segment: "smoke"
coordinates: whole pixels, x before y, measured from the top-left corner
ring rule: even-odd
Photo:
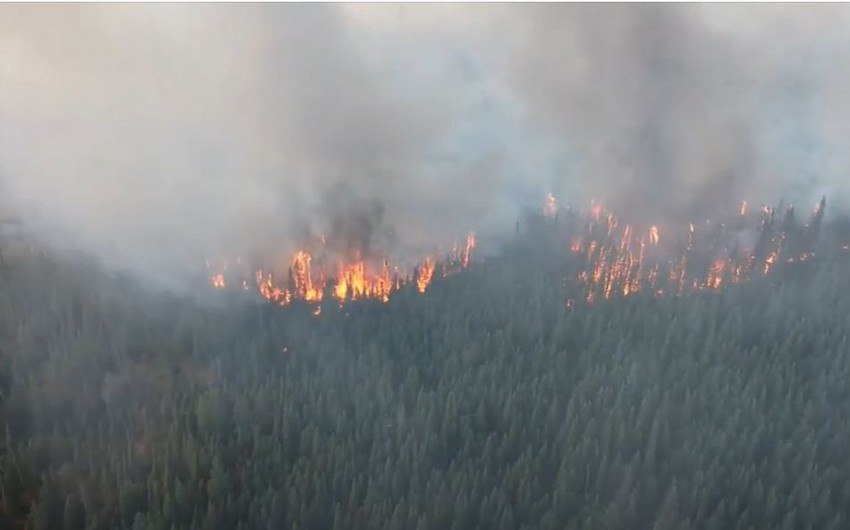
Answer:
[[[560,203],[580,204],[593,197],[653,221],[675,218],[696,219],[743,199],[811,202],[827,193],[831,207],[845,207],[850,199],[844,174],[850,158],[850,39],[845,34],[850,8],[840,5],[338,5],[7,5],[0,7],[0,176],[4,206],[53,243],[92,251],[113,265],[160,277],[193,273],[208,256],[275,252],[284,257],[305,241],[325,234],[341,252],[388,252],[403,259],[446,246],[471,229],[509,232],[523,207],[540,207],[546,191],[557,193]]]
[[[606,5],[514,6],[508,16],[515,31],[499,30],[508,35],[500,49],[505,76],[537,120],[563,134],[564,144],[579,152],[580,187],[642,217],[653,216],[698,220],[723,206],[733,205],[742,199],[773,201],[780,195],[812,206],[822,192],[846,203],[847,122],[850,100],[844,87],[850,75],[850,57],[845,29],[849,12],[846,6],[646,5]]]

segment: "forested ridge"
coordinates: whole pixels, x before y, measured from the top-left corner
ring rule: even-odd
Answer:
[[[324,303],[319,318],[306,303],[283,307],[246,302],[230,292],[199,298],[164,292],[82,261],[29,252],[6,256],[0,275],[0,412],[3,424],[1,529],[474,529],[653,528],[760,529],[846,528],[850,519],[850,350],[850,263],[845,254],[822,252],[822,258],[718,291],[656,298],[649,293],[566,309],[571,287],[562,281],[571,259],[568,253],[547,253],[530,235],[520,236],[500,254],[437,282],[422,296],[411,287],[386,303],[370,300],[348,304]]]

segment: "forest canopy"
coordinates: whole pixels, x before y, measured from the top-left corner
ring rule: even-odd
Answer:
[[[836,251],[727,288],[658,298],[649,292],[567,307],[563,272],[576,257],[534,244],[550,230],[546,222],[526,224],[501,254],[437,281],[422,295],[411,286],[388,301],[327,302],[318,318],[310,304],[272,305],[217,291],[205,300],[159,291],[86,262],[34,251],[6,252],[0,283],[3,450],[2,529],[137,529],[550,528],[845,528],[850,504],[850,464],[843,453],[850,442],[847,333],[850,316],[850,255]]]

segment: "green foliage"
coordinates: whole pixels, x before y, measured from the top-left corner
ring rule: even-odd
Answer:
[[[566,311],[564,300],[577,295],[560,281],[569,257],[536,255],[520,242],[502,256],[437,282],[425,295],[403,291],[387,305],[368,301],[339,307],[328,303],[318,319],[309,307],[272,308],[224,298],[209,302],[156,292],[73,263],[47,266],[21,258],[8,264],[15,280],[0,283],[0,348],[6,373],[2,412],[8,433],[2,454],[6,517],[31,521],[31,529],[310,529],[719,528],[844,528],[850,514],[850,421],[850,358],[846,336],[850,322],[850,266],[835,257],[791,278],[766,279],[714,292],[658,300],[646,294]]]

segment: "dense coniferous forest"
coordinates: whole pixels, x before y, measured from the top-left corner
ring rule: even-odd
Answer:
[[[6,254],[0,276],[0,412],[3,423],[1,528],[46,530],[111,529],[217,530],[242,529],[669,529],[846,528],[850,522],[850,347],[850,260],[839,252],[722,290],[656,298],[649,293],[566,308],[571,287],[562,280],[572,258],[535,243],[548,235],[523,232],[502,253],[437,282],[422,296],[408,288],[388,302],[324,303],[320,318],[308,304],[283,307],[248,302],[232,293],[209,292],[200,297],[164,292],[88,263],[29,250]]]

